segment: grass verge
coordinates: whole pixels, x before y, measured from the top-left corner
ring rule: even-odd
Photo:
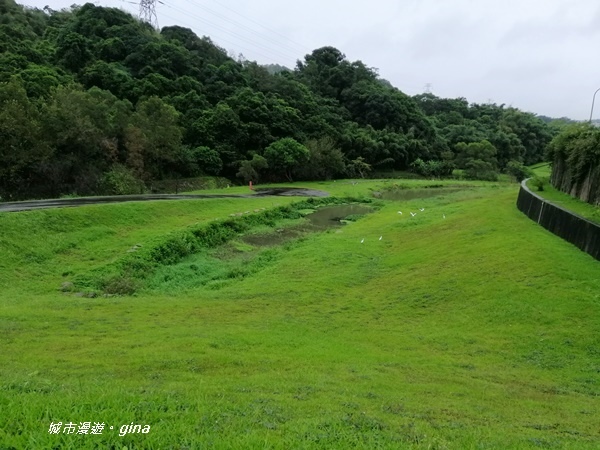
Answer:
[[[555,188],[545,179],[543,185],[543,191],[539,191],[535,185],[534,186],[530,179],[527,184],[530,190],[545,199],[563,208],[571,211],[593,222],[600,224],[600,207],[596,206],[573,197]]]

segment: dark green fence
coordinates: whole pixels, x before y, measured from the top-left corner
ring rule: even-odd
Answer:
[[[594,223],[586,219],[549,202],[532,192],[526,185],[527,180],[523,180],[517,201],[517,206],[519,210],[548,230],[573,244],[582,250],[588,253],[598,260],[600,260],[600,225]]]

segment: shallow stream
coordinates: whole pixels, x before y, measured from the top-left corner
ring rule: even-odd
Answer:
[[[310,222],[289,227],[278,229],[274,232],[265,234],[253,234],[247,235],[242,238],[243,242],[247,243],[254,246],[271,246],[280,245],[292,239],[300,237],[306,233],[324,231],[330,228],[344,226],[342,221],[353,216],[363,215],[373,212],[373,208],[363,205],[353,204],[351,205],[338,205],[319,208],[304,217]]]

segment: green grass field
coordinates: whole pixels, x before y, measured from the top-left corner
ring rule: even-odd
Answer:
[[[176,233],[231,219],[230,214],[288,205],[302,198],[224,199],[123,204],[0,214],[0,449],[243,449],[387,448],[392,449],[598,449],[600,443],[600,263],[531,221],[516,209],[517,183],[469,183],[472,188],[428,198],[405,201],[376,200],[375,211],[344,227],[312,234],[268,248],[255,248],[237,236],[221,246],[204,249],[146,274],[134,296],[84,298],[61,290],[62,284],[106,267],[117,267],[135,245],[147,250]],[[336,196],[366,198],[389,187],[421,187],[444,183],[418,180],[364,181],[354,184],[347,181],[297,184],[330,192]],[[50,423],[75,423],[74,434],[49,434]],[[80,434],[82,422],[105,424],[101,434]],[[296,223],[288,217],[271,227],[284,230]],[[136,433],[119,433],[122,425],[141,424]],[[198,272],[216,282],[198,284]],[[251,232],[270,233],[262,224]],[[149,433],[138,431],[149,424]]]
[[[533,175],[544,178],[550,178],[551,174],[551,164],[547,162],[542,162],[544,163],[539,163],[532,166],[529,166],[530,170],[535,174]]]

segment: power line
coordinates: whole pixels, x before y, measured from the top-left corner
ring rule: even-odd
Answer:
[[[253,49],[249,49],[246,47],[240,46],[238,43],[230,41],[221,37],[217,35],[212,34],[211,38],[215,38],[219,42],[225,42],[238,48],[242,50],[245,50],[251,53],[261,56],[265,59],[280,65],[280,60],[271,56],[265,55],[264,53],[257,51]],[[192,29],[196,27],[179,19],[176,19],[168,15],[161,11],[161,15],[171,20],[175,23],[178,23],[189,26]],[[168,5],[164,5],[168,7]]]
[[[249,17],[245,16],[217,0],[213,0],[214,3],[218,4],[237,15],[275,34],[281,37],[291,43],[295,45],[299,46],[302,52],[305,52],[307,48],[304,44],[301,44],[274,30],[273,30],[258,22]]]
[[[286,65],[281,63],[281,58],[290,58],[283,55],[278,55],[276,56],[272,49],[259,45],[261,47],[267,51],[263,52],[253,48],[249,48],[235,41],[229,40],[215,33],[211,32],[209,37],[222,45],[223,42],[228,44],[242,51],[251,53],[259,56],[270,62],[282,65]],[[206,23],[212,24],[204,19],[200,18],[196,15],[167,4],[160,0],[156,0],[159,4],[160,11],[159,12],[160,16],[169,19],[175,24],[179,24],[187,26],[195,30],[197,34],[200,34],[197,28],[197,24],[193,25],[183,20],[168,15],[161,7],[166,7],[175,11],[186,15],[186,17],[192,17]],[[138,3],[132,0],[112,0],[133,5],[138,5]],[[247,39],[242,37],[247,42],[252,42]]]
[[[134,5],[139,5],[138,2],[131,1],[129,0],[117,0],[123,3],[128,3]],[[100,2],[96,1],[98,2],[95,2],[95,4]]]
[[[280,58],[286,59],[290,58],[290,55],[286,55],[278,51],[251,40],[244,36],[214,23],[193,13],[187,11],[171,5],[160,2],[165,6],[176,11],[191,17],[210,26],[220,30],[225,33],[232,36],[240,39],[273,54],[278,56]]]
[[[234,25],[239,28],[247,31],[251,33],[257,37],[266,41],[271,44],[273,44],[282,49],[293,52],[294,56],[300,51],[304,52],[306,49],[299,50],[288,45],[280,40],[276,41],[272,38],[261,33],[254,29],[247,26],[241,22],[234,20],[227,16],[219,12],[198,3],[198,2],[191,0],[184,0],[187,2],[194,6],[194,7],[199,8],[225,21]]]

